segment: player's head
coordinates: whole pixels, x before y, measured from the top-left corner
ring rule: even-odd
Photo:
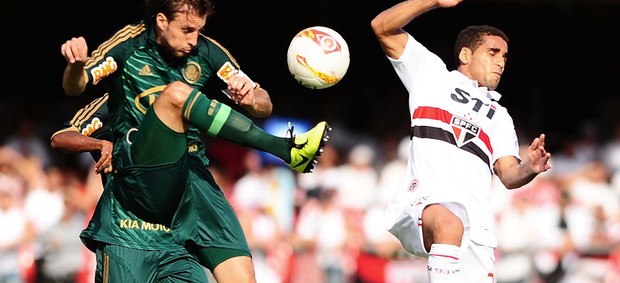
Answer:
[[[508,44],[509,40],[505,33],[497,28],[486,25],[479,25],[466,27],[458,34],[455,45],[455,57],[458,70],[473,80],[477,80],[479,84],[492,90],[497,88],[504,69],[508,54]]]
[[[183,57],[188,56],[191,50],[196,46],[200,33],[204,26],[208,17],[214,13],[214,7],[211,0],[145,0],[145,10],[148,21],[153,24],[156,30],[157,42],[161,45],[174,57]]]

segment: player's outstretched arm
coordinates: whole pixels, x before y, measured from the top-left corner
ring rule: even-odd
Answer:
[[[63,74],[63,89],[68,96],[77,96],[82,94],[86,88],[87,76],[84,69],[85,63],[88,57],[88,48],[85,39],[82,37],[75,37],[66,41],[61,47],[61,53],[67,62],[67,65]]]
[[[76,153],[96,151],[100,152],[101,156],[95,166],[96,173],[102,173],[100,172],[108,173],[112,172],[112,165],[111,167],[113,145],[111,142],[90,137],[85,136],[78,132],[68,131],[54,134],[51,139],[51,147],[56,150],[67,153]]]
[[[494,165],[495,172],[507,189],[513,189],[518,188],[533,180],[537,175],[550,169],[551,165],[550,161],[551,153],[547,152],[545,148],[545,134],[541,134],[539,137],[535,138],[527,149],[527,153],[523,161],[519,162],[517,158],[513,157],[503,157],[497,160]]]
[[[371,22],[371,27],[381,46],[387,56],[395,59],[399,58],[403,51],[407,41],[407,34],[401,29],[414,19],[424,13],[436,8],[444,7],[445,8],[455,6],[463,0],[410,0],[401,2],[382,12],[375,17]]]

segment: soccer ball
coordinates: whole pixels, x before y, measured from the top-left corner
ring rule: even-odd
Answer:
[[[323,89],[334,85],[342,79],[347,71],[350,62],[349,49],[347,43],[339,33],[330,28],[319,26],[315,26],[304,29],[295,35],[289,46],[287,54],[287,62],[289,70],[292,75],[297,82],[306,87],[312,89]]]

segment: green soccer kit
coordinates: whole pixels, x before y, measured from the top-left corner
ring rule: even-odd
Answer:
[[[133,166],[129,153],[131,145],[139,132],[149,136],[143,139],[160,139],[179,134],[173,132],[157,119],[148,119],[151,123],[143,123],[145,115],[152,115],[153,111],[147,111],[165,85],[176,80],[182,81],[198,89],[203,89],[208,82],[215,84],[215,88],[226,89],[226,79],[239,70],[238,64],[226,49],[211,39],[201,36],[196,49],[183,61],[165,60],[160,53],[160,49],[154,39],[155,33],[143,23],[125,27],[97,49],[86,66],[90,83],[96,83],[105,78],[110,93],[109,104],[109,119],[113,129],[111,140],[114,144],[115,183],[121,183],[113,186],[114,198],[130,211],[151,223],[169,223],[176,241],[193,249],[210,248],[215,249],[215,259],[200,261],[211,270],[220,262],[232,256],[251,255],[243,230],[231,206],[207,169],[208,162],[198,129],[190,128],[187,134],[187,149],[189,154],[175,162],[153,166]]]

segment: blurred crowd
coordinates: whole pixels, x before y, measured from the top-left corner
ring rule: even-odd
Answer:
[[[252,251],[259,283],[374,283],[427,282],[425,261],[407,254],[383,225],[383,210],[404,180],[409,137],[360,138],[345,135],[335,130],[313,174],[298,174],[262,153],[212,141],[207,142],[213,157],[211,170],[239,216]],[[552,170],[541,175],[525,187],[508,192],[498,181],[493,200],[497,225],[497,283],[590,282],[620,282],[620,126],[616,136],[603,141],[597,140],[595,133],[585,132],[574,138],[564,140],[562,146],[552,153]],[[93,282],[94,255],[83,247],[78,236],[90,217],[102,188],[99,177],[92,172],[93,162],[88,154],[74,155],[77,166],[57,166],[47,137],[38,135],[26,126],[3,140],[0,146],[0,283],[37,282]]]

